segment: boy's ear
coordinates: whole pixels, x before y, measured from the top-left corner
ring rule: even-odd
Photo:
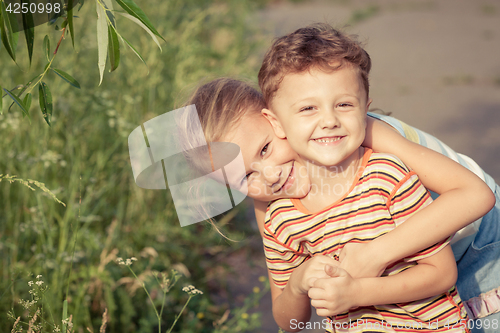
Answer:
[[[365,108],[365,113],[369,111],[369,108],[373,100],[371,99],[373,98],[369,98],[367,102],[366,109]]]
[[[264,117],[270,122],[277,137],[282,138],[280,139],[285,139],[286,137],[285,133],[279,121],[276,116],[271,110],[264,108],[261,112]]]

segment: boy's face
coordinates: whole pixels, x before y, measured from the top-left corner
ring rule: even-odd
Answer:
[[[367,97],[358,74],[352,66],[344,65],[335,71],[327,72],[319,68],[312,68],[306,72],[285,75],[274,98],[271,102],[271,110],[264,110],[263,114],[270,120],[278,137],[287,139],[292,148],[302,157],[317,164],[324,166],[341,166],[345,163],[350,163],[350,157],[357,152],[365,137],[366,113],[371,102]]]

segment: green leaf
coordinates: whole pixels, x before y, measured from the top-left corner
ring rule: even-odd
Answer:
[[[33,52],[34,38],[34,25],[33,16],[30,10],[28,10],[27,13],[22,13],[22,18],[25,37],[27,45],[28,53],[29,57],[30,65],[31,66]],[[23,0],[22,3],[27,3],[29,8],[30,2],[31,1],[27,0]]]
[[[116,28],[115,18],[113,12],[113,5],[111,0],[101,0],[101,4],[105,7],[105,11],[109,21],[108,24],[110,24],[114,27]]]
[[[13,60],[16,61],[15,52],[15,45],[17,45],[17,41],[16,43],[11,23],[9,17],[8,13],[6,10],[5,3],[2,1],[0,1],[0,28],[1,38],[4,45],[7,51]]]
[[[1,115],[3,115],[3,96],[2,96],[3,94],[1,92],[2,92],[2,88],[0,84],[0,114]]]
[[[21,109],[24,113],[29,119],[31,124],[31,119],[28,112],[25,107],[23,102],[20,99],[20,98],[8,90],[4,88],[3,90],[10,96],[13,100]]]
[[[8,13],[9,17],[10,24],[12,28],[12,34],[14,45],[13,43],[14,50],[16,50],[18,42],[19,36],[19,31],[22,29],[19,29],[18,21],[15,13],[13,12],[15,11],[12,11]]]
[[[29,112],[31,105],[32,100],[32,96],[31,93],[28,93],[23,100],[23,103],[27,111]]]
[[[162,49],[156,36],[151,30],[138,19],[129,14],[117,12],[117,13],[139,25],[141,27],[150,35],[153,40],[157,45],[162,52]]]
[[[74,49],[74,36],[73,17],[73,6],[74,8],[73,0],[67,0],[67,5],[69,9],[67,12],[67,20],[71,38],[73,47]]]
[[[143,11],[131,0],[116,0],[117,3],[126,11],[131,15],[138,19],[139,20],[152,32],[157,36],[163,39],[164,41],[164,38],[159,34]]]
[[[99,86],[102,83],[106,61],[107,56],[108,44],[108,36],[106,16],[105,12],[99,0],[96,0],[96,9],[98,18],[97,19],[97,30],[98,52],[98,65],[100,76]]]
[[[44,38],[43,43],[43,52],[46,56],[47,59],[50,63],[50,40],[47,34]]]
[[[39,85],[39,102],[42,113],[45,120],[49,126],[51,126],[50,121],[50,117],[51,119],[53,109],[52,102],[52,97],[49,89],[47,85],[42,81]]]
[[[17,97],[19,97],[26,91],[33,81],[34,81],[42,74],[40,74],[28,81],[29,82],[25,85],[20,85],[12,89],[11,91],[14,91],[15,89],[19,89],[21,90],[17,93]],[[9,106],[9,110],[15,103],[16,102],[11,102],[13,103]]]
[[[61,70],[57,69],[51,68],[53,71],[65,81],[69,83],[71,85],[79,89],[81,88],[80,85],[77,80],[67,73]]]
[[[139,52],[135,49],[131,43],[122,36],[120,34],[119,36],[133,51],[135,53],[148,69],[148,75],[149,73],[149,69],[145,61]]]
[[[114,71],[118,66],[119,65],[120,57],[120,47],[118,38],[117,34],[112,26],[108,25],[108,36],[109,40],[108,49],[109,56],[111,67],[110,72]]]

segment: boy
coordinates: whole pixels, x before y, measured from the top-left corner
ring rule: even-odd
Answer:
[[[359,332],[428,331],[466,332],[466,315],[454,284],[456,280],[456,267],[448,239],[389,266],[380,278],[354,279],[335,262],[343,246],[349,242],[367,242],[393,230],[416,211],[428,205],[432,200],[414,172],[410,172],[395,156],[375,153],[361,147],[365,135],[366,113],[370,104],[368,78],[371,63],[368,55],[357,42],[326,25],[315,25],[301,29],[277,40],[266,55],[259,73],[259,83],[269,109],[262,112],[270,121],[278,137],[287,139],[294,150],[302,157],[312,183],[312,189],[304,199],[284,199],[273,202],[266,213],[264,245],[270,275],[283,292],[273,303],[273,312],[278,325],[288,330],[294,331],[310,317],[309,300],[316,309],[319,316],[329,316],[330,322],[326,327],[328,332]]]

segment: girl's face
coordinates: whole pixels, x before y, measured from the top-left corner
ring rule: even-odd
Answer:
[[[302,198],[310,191],[310,183],[307,171],[297,155],[291,148],[286,139],[281,139],[276,136],[270,123],[258,112],[247,112],[236,126],[224,136],[221,141],[231,142],[239,145],[244,160],[248,190],[248,196],[259,201],[270,201],[282,198]]]

